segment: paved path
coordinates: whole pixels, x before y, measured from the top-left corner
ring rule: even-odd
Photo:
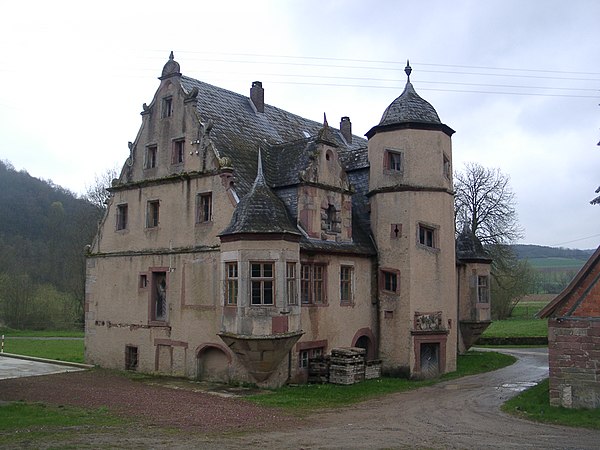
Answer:
[[[51,374],[83,370],[84,369],[79,368],[56,364],[28,360],[4,356],[0,353],[0,379],[4,379],[34,376]]]

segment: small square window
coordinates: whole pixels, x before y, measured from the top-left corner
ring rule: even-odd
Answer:
[[[421,224],[419,224],[419,234],[418,238],[421,245],[432,248],[436,248],[436,232],[435,228],[431,227]]]
[[[146,226],[148,228],[153,228],[158,227],[159,223],[159,203],[158,199],[153,201],[149,201],[147,205],[147,209]]]
[[[385,154],[384,168],[390,171],[400,173],[403,171],[403,157],[402,152],[398,152],[389,150],[387,150]]]
[[[116,212],[116,230],[123,230],[127,229],[128,221],[128,204],[121,204],[117,205]]]
[[[150,146],[146,147],[145,157],[144,164],[144,169],[151,169],[156,167],[157,165],[157,146],[153,145],[154,146]]]
[[[324,354],[324,347],[310,348],[312,349],[301,350],[299,353],[299,369],[308,369],[310,359],[321,358]]]
[[[171,163],[174,164],[180,164],[184,162],[184,154],[185,144],[184,146],[185,141],[182,139],[178,139],[180,140],[173,141],[172,150],[172,154]]]
[[[172,97],[167,97],[162,99],[162,118],[164,118],[171,117],[173,112],[173,102]]]

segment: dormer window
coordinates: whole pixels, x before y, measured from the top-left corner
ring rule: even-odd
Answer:
[[[326,215],[325,222],[327,231],[335,231],[335,225],[336,211],[334,206],[333,205],[329,205],[326,211]]]
[[[144,169],[148,169],[155,168],[157,164],[157,146],[155,145],[151,145],[147,147],[146,148],[144,163]]]
[[[180,164],[184,162],[184,139],[177,139],[179,140],[174,140],[172,144],[172,156],[171,160],[172,164]]]
[[[162,110],[161,117],[164,118],[171,117],[173,112],[173,101],[172,97],[166,97],[162,99]]]

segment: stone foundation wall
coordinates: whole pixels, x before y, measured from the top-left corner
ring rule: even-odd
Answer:
[[[550,404],[554,406],[561,406],[569,408],[600,408],[600,318],[556,318],[549,320],[549,327],[548,338],[549,342],[550,396]]]

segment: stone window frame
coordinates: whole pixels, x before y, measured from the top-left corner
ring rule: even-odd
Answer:
[[[286,299],[287,305],[294,306],[298,305],[297,280],[297,262],[286,261]]]
[[[487,304],[490,302],[490,279],[489,275],[476,275],[477,285],[477,302]]]
[[[276,293],[275,292],[275,262],[271,260],[267,261],[258,260],[249,261],[249,306],[254,307],[271,307],[275,306]],[[259,302],[255,302],[255,289],[258,285]],[[265,270],[266,266],[270,266],[270,277]],[[255,276],[255,266],[259,267],[259,273]],[[270,295],[270,302],[267,301]]]
[[[397,295],[400,290],[400,271],[396,269],[392,268],[382,267],[379,272],[379,290],[383,293]],[[393,290],[388,288],[393,287]]]
[[[328,342],[327,340],[320,340],[314,341],[302,342],[298,343],[296,347],[298,352],[298,369],[301,371],[308,371],[308,367],[310,359],[320,356],[324,356],[327,350]]]
[[[226,261],[224,269],[225,277],[225,306],[237,306],[238,302],[239,294],[239,266],[238,261]]]
[[[133,371],[137,371],[139,364],[139,355],[138,346],[129,344],[125,345],[125,370]]]
[[[444,154],[443,152],[443,165],[442,167],[444,176],[449,180],[453,179],[452,178],[452,169],[450,159],[445,152]]]
[[[115,231],[126,231],[128,228],[128,203],[121,203],[116,205],[116,216]]]
[[[168,118],[172,116],[173,114],[173,97],[171,96],[167,96],[162,98],[161,105],[161,118]]]
[[[213,197],[212,192],[208,191],[209,192],[201,192],[197,193],[196,198],[196,224],[208,223],[213,221]]]
[[[160,200],[158,199],[147,200],[146,213],[146,229],[154,229],[159,227],[160,219]]]
[[[345,306],[350,306],[354,304],[354,282],[355,278],[354,273],[354,266],[351,264],[341,264],[339,273],[340,279],[340,305]],[[344,272],[347,272],[347,277],[344,277]]]
[[[336,205],[328,201],[327,200],[326,205],[321,205],[321,229],[324,233],[329,234],[337,234],[341,233],[341,208],[336,207]]]
[[[148,294],[148,309],[149,325],[165,326],[168,322],[168,318],[169,306],[168,302],[169,284],[168,276],[169,272],[169,267],[155,267],[149,269],[150,279],[149,281],[150,287]],[[161,297],[161,286],[164,291],[164,296]]]
[[[327,263],[317,262],[301,262],[300,276],[301,292],[300,298],[302,306],[327,306]],[[320,276],[320,278],[316,278],[316,274]],[[315,272],[321,272],[318,274]]]
[[[155,169],[158,163],[158,145],[154,143],[146,145],[145,149],[143,167],[144,170],[148,170]]]
[[[405,160],[404,151],[397,149],[387,148],[384,150],[384,154],[383,167],[384,173],[403,176],[405,167]]]
[[[416,229],[416,239],[417,245],[421,248],[429,250],[439,252],[439,232],[440,226],[435,224],[424,222],[418,222]]]
[[[179,165],[184,163],[185,159],[185,140],[184,136],[179,138],[172,139],[171,150],[171,165]]]

